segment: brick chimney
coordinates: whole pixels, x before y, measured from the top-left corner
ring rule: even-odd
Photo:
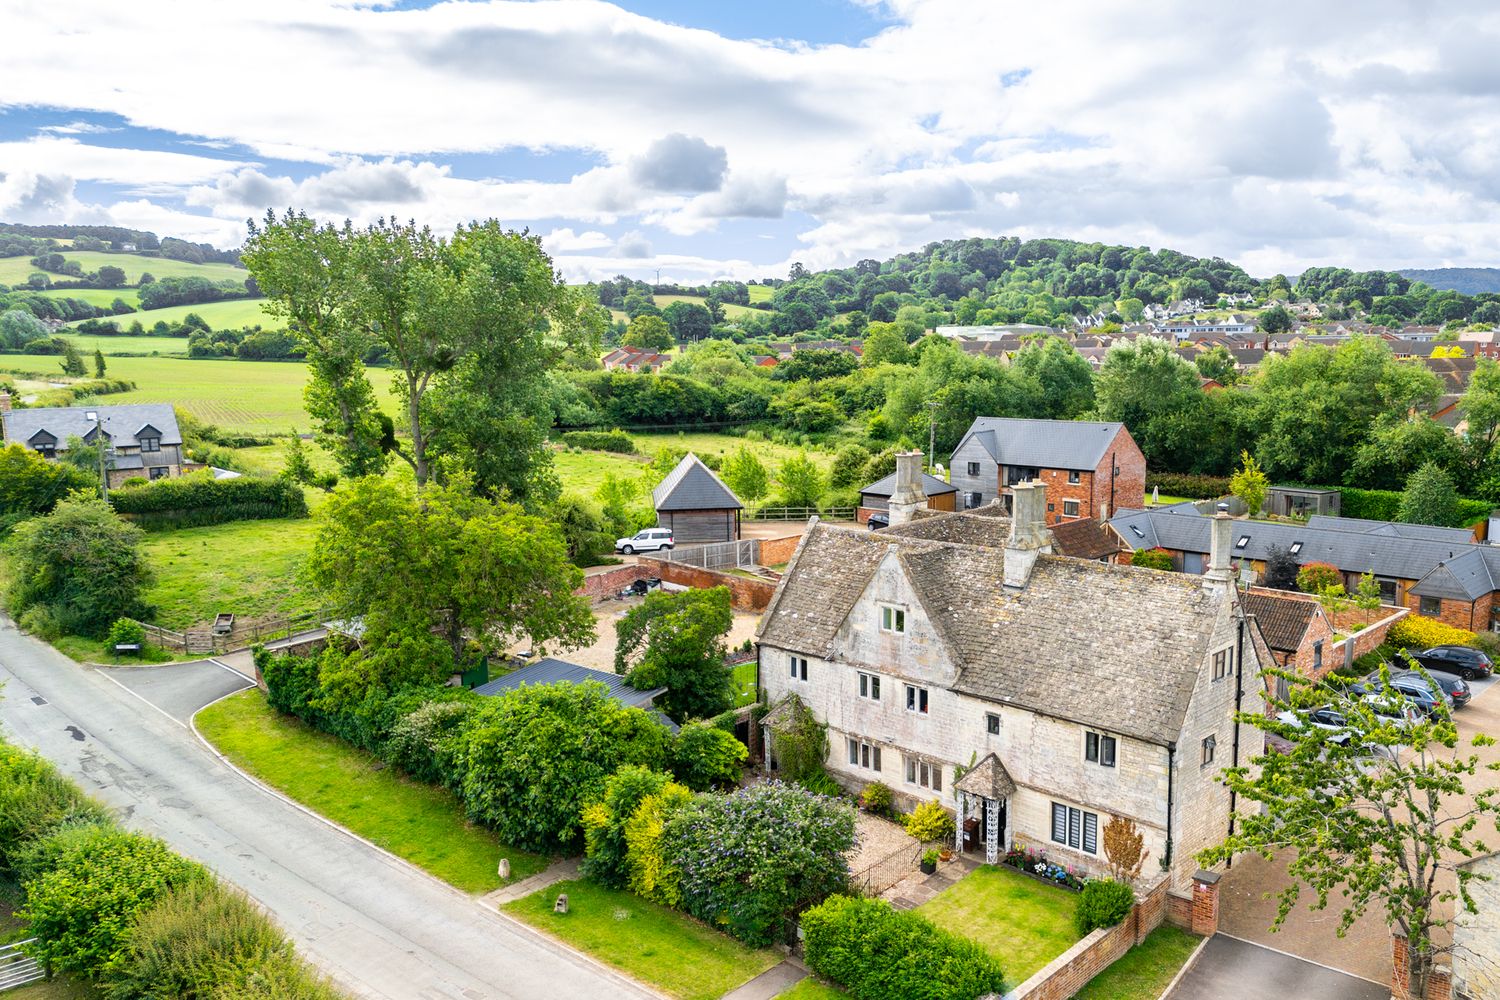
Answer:
[[[12,407],[12,401],[10,393],[7,391],[0,390],[0,413],[7,413],[11,411]]]
[[[1046,487],[1042,482],[1020,482],[1012,487],[1012,514],[1009,536],[1006,543],[1004,567],[1004,586],[1008,589],[1018,590],[1025,587],[1039,554],[1051,552],[1052,536],[1045,523]]]
[[[922,465],[923,453],[918,451],[898,453],[896,457],[897,467],[895,488],[889,500],[889,525],[894,526],[910,521],[916,510],[927,507],[927,499],[922,481]]]
[[[1204,585],[1208,587],[1219,587],[1229,585],[1233,579],[1233,572],[1230,562],[1233,525],[1233,520],[1228,512],[1228,505],[1220,502],[1217,512],[1211,520],[1210,550],[1208,568],[1204,575]]]

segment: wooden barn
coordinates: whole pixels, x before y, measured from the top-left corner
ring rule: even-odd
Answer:
[[[729,488],[696,455],[689,453],[653,491],[653,502],[660,526],[672,529],[676,545],[704,544],[738,540],[740,536],[740,515],[743,505]]]
[[[865,487],[860,490],[860,505],[856,513],[856,521],[861,524],[867,523],[872,513],[889,511],[891,497],[896,489],[898,474],[893,473]],[[956,510],[957,488],[942,479],[922,473],[920,479],[927,501],[926,506],[930,509],[948,512]]]

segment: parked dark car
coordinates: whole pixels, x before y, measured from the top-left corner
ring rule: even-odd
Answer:
[[[880,530],[889,527],[889,515],[883,512],[871,513],[866,526],[873,531]]]
[[[1440,686],[1435,690],[1418,674],[1408,671],[1391,674],[1391,685],[1415,707],[1429,717],[1442,712],[1451,712],[1454,704]],[[1380,694],[1381,688],[1378,674],[1373,674],[1364,681],[1351,685],[1350,690],[1353,694],[1376,696]]]
[[[1495,668],[1489,657],[1481,651],[1470,647],[1453,645],[1440,645],[1421,651],[1407,651],[1427,670],[1456,674],[1466,680],[1490,676]]]
[[[1464,680],[1456,676],[1440,673],[1429,673],[1431,681],[1441,687],[1448,696],[1455,710],[1466,706],[1472,697],[1472,691]],[[1419,673],[1409,670],[1400,670],[1392,673],[1394,678],[1420,683],[1426,683],[1426,679]]]

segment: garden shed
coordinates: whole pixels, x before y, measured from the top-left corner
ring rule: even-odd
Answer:
[[[744,506],[724,482],[694,454],[689,453],[653,491],[652,496],[659,526],[672,529],[675,545],[706,544],[738,540],[740,536],[740,512]]]

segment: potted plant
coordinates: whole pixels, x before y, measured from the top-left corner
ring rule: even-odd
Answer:
[[[945,863],[952,861],[954,856],[953,849],[945,847],[939,851],[939,859]]]
[[[920,867],[921,873],[929,875],[935,873],[939,857],[939,852],[935,849],[928,849],[921,857]]]

